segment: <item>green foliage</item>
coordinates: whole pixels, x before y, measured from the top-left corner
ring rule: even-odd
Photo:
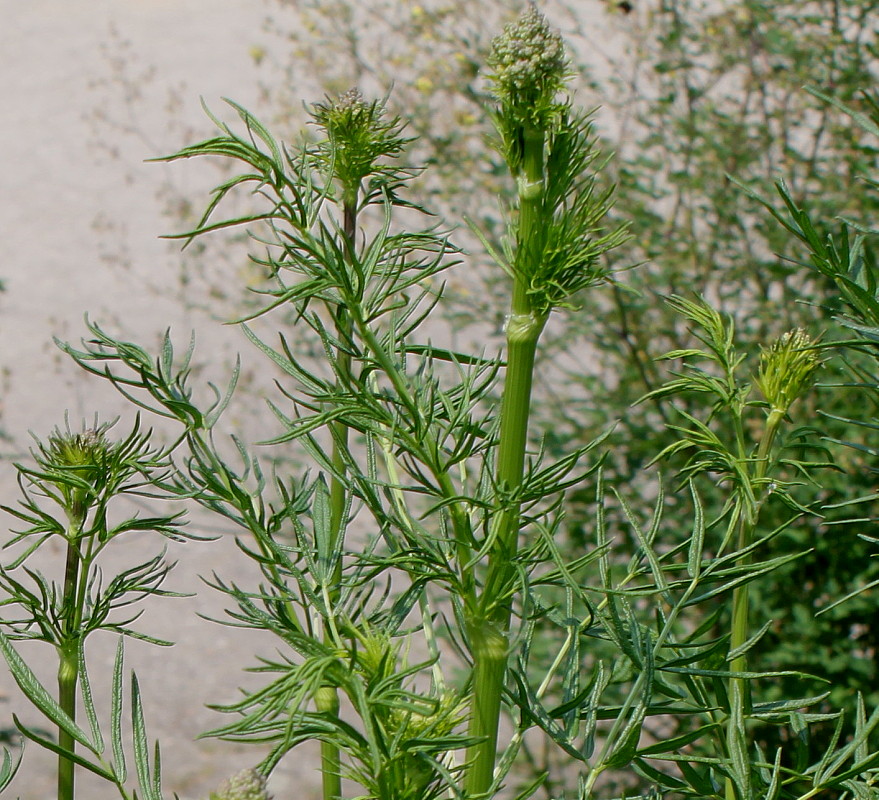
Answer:
[[[782,181],[775,185],[784,205],[784,210],[777,209],[768,201],[751,192],[751,196],[762,204],[776,220],[806,246],[811,262],[809,266],[831,280],[837,289],[843,307],[834,319],[844,330],[852,332],[852,338],[836,343],[845,356],[847,350],[851,357],[846,359],[846,367],[854,386],[869,396],[874,395],[879,387],[873,368],[877,357],[875,346],[879,338],[879,292],[876,266],[869,240],[877,231],[844,220],[835,232],[821,231],[813,221],[809,212],[794,201],[786,184]],[[836,99],[813,89],[812,93],[848,113],[859,126],[872,136],[879,136],[879,97],[864,95],[869,114],[853,110]],[[858,415],[844,418],[833,416],[836,420],[867,431],[870,436],[876,427],[875,419]],[[873,493],[838,503],[835,507],[860,506],[875,499]],[[855,441],[841,442],[857,451],[874,454],[873,446]],[[856,590],[857,595],[878,583],[874,581]],[[852,594],[833,604],[830,608],[851,600]],[[872,544],[875,538],[861,534],[860,538]],[[865,179],[874,189],[879,185],[875,180]],[[859,231],[851,239],[850,226]]]
[[[796,204],[808,197],[815,221],[843,214],[869,226],[876,195],[854,189],[872,168],[876,146],[832,104],[815,101],[802,86],[833,87],[832,95],[863,114],[858,92],[867,88],[877,60],[873,0],[764,3],[752,0],[715,5],[689,0],[635,3],[632,12],[599,14],[576,4],[560,4],[557,19],[572,46],[567,67],[580,78],[577,91],[604,106],[601,149],[617,151],[601,187],[618,184],[611,218],[627,223],[631,234],[626,259],[640,268],[616,275],[612,294],[585,292],[571,299],[578,308],[561,328],[547,330],[542,337],[543,365],[534,400],[546,449],[562,453],[568,442],[587,442],[616,422],[605,470],[609,480],[633,499],[655,496],[654,476],[643,468],[677,437],[667,426],[677,415],[660,396],[632,405],[670,379],[662,354],[691,347],[689,335],[674,309],[655,298],[694,291],[735,319],[747,357],[785,333],[801,327],[817,337],[838,309],[837,290],[826,276],[798,267],[796,238],[764,213],[726,175],[765,195],[782,174]],[[280,108],[295,108],[285,90],[305,77],[302,65],[320,63],[323,84],[340,87],[355,81],[396,89],[389,101],[404,112],[433,168],[424,188],[447,213],[465,209],[487,241],[501,241],[504,222],[482,198],[512,189],[490,153],[473,145],[486,131],[483,114],[492,86],[479,62],[500,22],[516,13],[511,2],[427,2],[415,5],[379,0],[367,4],[279,2],[270,25],[293,44],[283,81],[267,88]],[[773,547],[816,549],[816,560],[793,563],[755,589],[754,601],[775,626],[756,646],[765,665],[784,663],[802,641],[794,659],[845,686],[855,672],[871,706],[878,702],[873,620],[813,614],[842,588],[868,584],[877,577],[868,546],[840,510],[827,512],[840,548],[815,524],[784,534]],[[474,318],[502,327],[496,271],[471,271],[451,278],[446,312],[456,328]],[[831,439],[853,438],[843,420],[861,415],[863,396],[855,389],[818,386],[793,411],[806,424],[825,412],[822,423]],[[874,491],[863,453],[836,454],[843,473],[823,476],[823,495],[829,505]],[[566,517],[571,549],[581,547],[591,537],[590,491],[573,495]],[[678,395],[676,406],[698,416],[701,394]],[[719,513],[726,496],[706,488],[704,500],[711,514]],[[674,472],[665,474],[666,488],[682,515],[689,513],[687,498],[672,495]],[[608,522],[619,538],[630,535],[624,519],[611,508]],[[385,46],[378,54],[362,34],[366,18]],[[827,365],[822,383],[838,383],[836,362]],[[844,643],[852,636],[861,644],[854,652]],[[471,278],[486,275],[485,287]]]
[[[244,227],[260,251],[251,258],[269,280],[240,330],[278,377],[276,395],[266,401],[277,426],[264,451],[306,458],[312,468],[296,476],[282,458],[270,472],[222,416],[237,390],[240,364],[206,403],[195,385],[195,342],[179,354],[167,333],[157,355],[91,324],[82,345],[59,344],[83,369],[110,382],[139,409],[177,424],[180,433],[168,448],[155,448],[139,426],[116,444],[105,427],[54,433],[19,470],[24,500],[9,512],[27,527],[11,538],[24,552],[0,571],[10,615],[0,632],[0,650],[25,697],[58,729],[58,741],[18,723],[21,733],[59,756],[58,800],[73,800],[77,767],[115,784],[124,798],[162,799],[160,753],[149,747],[137,677],[130,680],[131,749],[138,792],[129,791],[123,727],[123,636],[149,639],[120,608],[165,590],[162,556],[119,573],[104,586],[94,567],[99,552],[133,530],[186,539],[179,515],[116,522],[116,499],[129,494],[193,502],[237,525],[239,551],[260,570],[257,585],[241,586],[215,575],[209,583],[230,600],[227,624],[271,633],[277,649],[252,667],[262,684],[215,708],[231,719],[205,735],[269,747],[258,766],[230,778],[212,797],[267,799],[267,777],[304,741],[320,742],[324,800],[352,792],[374,800],[475,800],[507,793],[534,737],[558,753],[566,767],[533,771],[516,795],[607,796],[617,775],[643,797],[803,800],[823,795],[869,799],[876,793],[878,715],[859,692],[846,711],[834,706],[840,689],[790,663],[766,667],[773,580],[814,559],[805,543],[827,516],[876,496],[839,500],[828,446],[845,425],[875,432],[876,421],[822,407],[818,371],[834,368],[817,354],[847,350],[859,390],[873,393],[879,300],[867,234],[827,236],[781,184],[784,213],[763,202],[787,231],[809,247],[814,265],[844,304],[849,340],[823,345],[800,324],[776,331],[774,321],[671,292],[667,303],[654,308],[646,291],[623,304],[610,253],[626,240],[626,223],[614,222],[589,117],[559,96],[568,77],[561,41],[533,6],[495,42],[491,63],[501,152],[516,186],[503,247],[481,234],[509,298],[505,353],[495,356],[436,345],[426,326],[444,302],[442,279],[467,256],[411,195],[421,168],[397,163],[411,144],[385,101],[367,102],[354,90],[311,108],[321,138],[287,147],[249,111],[231,102],[235,125],[211,115],[220,133],[159,160],[218,157],[234,164],[193,228],[173,237],[189,244],[208,234]],[[566,418],[580,434],[574,445],[531,447],[535,364],[555,351],[542,337],[552,312],[579,302],[600,309],[610,293],[620,315],[641,307],[638,336],[643,340],[653,319],[666,320],[653,346],[673,342],[652,373],[621,371],[622,395],[640,391],[642,402],[617,432],[586,436],[606,408]],[[111,682],[109,753],[86,662],[86,638],[100,628],[121,634]],[[12,643],[19,638],[53,643],[58,660],[58,697],[41,684]],[[65,547],[64,581],[59,586],[25,564],[53,536]],[[687,82],[692,127],[680,129],[690,158],[701,154],[699,93]],[[679,230],[658,275],[696,285],[700,276],[678,258]],[[692,58],[691,29],[674,8],[665,46]],[[771,24],[760,4],[748,3],[746,33]],[[228,199],[247,187],[254,209],[225,215]],[[291,319],[316,345],[305,353],[288,339]],[[765,34],[765,46],[796,57],[796,43]],[[590,531],[577,552],[563,534],[576,526]],[[855,117],[871,133],[879,132],[879,106],[871,101],[872,117]],[[689,254],[712,244],[691,224]],[[795,420],[804,405],[826,412],[805,426]],[[628,367],[643,365],[648,349],[630,347]],[[694,215],[700,203],[684,192],[678,198]],[[0,784],[8,784],[15,767],[5,758]],[[671,466],[669,480],[650,469],[656,461]],[[696,68],[676,61],[659,75]],[[77,700],[84,706],[88,731],[76,718]],[[853,449],[872,456],[877,450],[856,440]],[[655,435],[632,438],[649,421]]]
[[[14,721],[21,735],[59,756],[58,798],[74,798],[74,768],[80,767],[115,785],[124,800],[162,800],[160,749],[156,742],[151,762],[141,696],[136,676],[132,672],[130,685],[132,741],[139,795],[125,788],[128,776],[123,735],[124,691],[123,647],[121,637],[117,649],[111,687],[110,756],[108,761],[106,743],[91,690],[83,644],[79,643],[74,656],[81,692],[81,698],[89,724],[88,733],[75,720],[76,686],[64,687],[59,669],[59,702],[55,699],[13,647],[5,634],[0,630],[0,649],[12,676],[26,697],[59,731],[58,741],[48,738],[40,731],[28,728],[14,715]],[[0,790],[9,785],[21,761],[12,766],[7,753],[0,774]],[[89,752],[89,757],[77,752],[76,743]]]
[[[242,717],[216,734],[273,743],[263,768],[270,769],[301,741],[316,738],[337,751],[325,763],[356,779],[372,796],[433,797],[453,787],[463,767],[446,761],[448,752],[482,741],[484,735],[456,733],[470,695],[464,686],[447,689],[438,667],[443,655],[436,647],[432,604],[443,601],[434,591],[443,586],[452,601],[449,633],[479,668],[487,642],[506,637],[505,622],[494,632],[498,612],[529,603],[530,585],[553,555],[542,535],[515,556],[521,508],[538,531],[553,529],[563,488],[575,480],[574,467],[592,448],[591,444],[553,464],[532,463],[514,480],[493,474],[496,449],[513,440],[521,452],[511,457],[523,468],[527,410],[511,414],[518,428],[496,427],[488,399],[500,363],[419,343],[412,338],[436,302],[428,282],[448,266],[455,249],[434,230],[392,233],[396,205],[412,206],[396,193],[383,192],[382,224],[358,243],[350,233],[351,195],[334,196],[321,181],[336,179],[324,142],[291,155],[245,110],[234,107],[249,131],[245,137],[219,122],[223,135],[168,157],[227,154],[253,170],[222,185],[197,228],[180,237],[187,239],[232,225],[264,223],[258,239],[269,248],[267,262],[278,281],[259,317],[286,303],[322,342],[331,374],[324,378],[282,341],[275,349],[245,325],[247,336],[297,387],[282,387],[284,400],[293,402],[294,413],[270,403],[283,430],[270,444],[300,443],[329,479],[274,481],[275,502],[263,498],[267,483],[256,461],[240,446],[245,472],[238,475],[215,449],[212,434],[229,391],[205,412],[193,405],[187,381],[191,349],[176,368],[170,340],[158,360],[94,327],[84,350],[63,346],[87,370],[105,376],[142,407],[180,420],[188,456],[169,487],[236,522],[255,538],[256,550],[243,549],[262,566],[267,583],[256,594],[220,584],[238,602],[237,623],[274,630],[300,659],[265,662],[260,671],[279,675],[262,690],[226,710]],[[259,179],[271,211],[214,222],[210,216],[230,187]],[[356,501],[381,533],[361,550],[348,550],[345,533]],[[409,666],[402,645],[415,634],[400,627],[417,606],[430,660]],[[385,574],[412,584],[388,609],[367,600]],[[493,664],[495,728],[506,670],[506,643]],[[326,691],[344,694],[361,721],[357,730],[341,717]],[[429,693],[416,692],[410,678],[425,670],[434,675]],[[508,366],[509,391],[529,390],[531,376],[523,372],[517,385]],[[557,570],[554,578],[540,577],[542,586],[573,579],[569,570]],[[338,447],[348,430],[363,437],[360,443]],[[572,251],[581,244],[576,236],[555,246]],[[570,139],[567,146],[591,147],[587,137]],[[489,782],[495,758],[493,741],[487,759]],[[329,430],[332,453],[317,433]],[[366,141],[351,136],[344,145],[353,148]],[[336,487],[341,487],[341,513],[334,500]],[[293,546],[281,543],[292,526]],[[311,531],[300,523],[302,516],[312,519]]]
[[[831,105],[816,102],[801,86],[834,86],[833,94],[848,101],[865,88],[877,53],[870,21],[876,4],[863,2],[801,4],[741,2],[712,6],[692,1],[652,5],[648,23],[633,28],[631,52],[639,53],[638,71],[623,65],[597,88],[606,105],[620,108],[628,141],[621,139],[613,168],[618,188],[614,213],[629,221],[632,236],[630,260],[644,265],[621,276],[611,304],[583,297],[584,314],[575,315],[557,343],[547,342],[559,359],[589,351],[597,362],[587,376],[570,369],[571,384],[539,409],[558,442],[592,436],[618,417],[608,478],[633,496],[654,493],[642,469],[659,450],[675,444],[680,417],[659,394],[633,407],[633,402],[664,385],[670,378],[663,352],[691,348],[691,338],[673,307],[656,301],[656,297],[697,292],[734,320],[748,360],[786,331],[803,328],[815,337],[833,323],[838,289],[824,276],[800,266],[796,238],[757,207],[736,181],[766,195],[782,174],[796,204],[808,197],[816,221],[842,214],[869,221],[876,197],[854,189],[873,163],[873,145]],[[754,648],[753,659],[769,669],[792,663],[852,689],[835,691],[825,710],[851,703],[859,690],[876,706],[876,662],[869,645],[876,637],[871,615],[854,621],[846,613],[814,615],[846,586],[854,588],[876,578],[868,549],[842,508],[824,513],[838,524],[824,533],[817,522],[789,531],[768,545],[778,554],[813,548],[816,557],[792,563],[752,588],[753,614],[775,623]],[[850,438],[841,422],[819,415],[819,409],[840,419],[861,416],[863,399],[854,388],[826,386],[843,382],[837,360],[830,359],[817,388],[793,407],[792,416],[805,426],[818,425],[833,439]],[[871,489],[872,476],[855,455],[835,454],[842,471],[823,475],[819,495],[829,505]],[[589,514],[572,507],[569,518],[575,543],[588,533]],[[694,393],[675,397],[676,407],[698,418],[705,395]],[[703,496],[709,515],[717,515],[728,497],[705,486]],[[828,743],[834,729],[828,725],[808,740],[815,755]],[[807,691],[796,680],[783,680],[786,691]],[[634,87],[614,77],[638,74]],[[677,499],[681,515],[689,512],[686,496]],[[672,492],[676,473],[668,471],[666,489]],[[785,741],[764,740],[769,751]],[[865,678],[854,686],[853,672]],[[859,639],[853,653],[850,636]]]
[[[152,448],[149,432],[141,432],[138,420],[128,435],[115,443],[107,437],[111,425],[104,424],[77,432],[56,430],[45,443],[38,442],[32,454],[35,466],[17,465],[23,497],[18,507],[1,506],[24,525],[4,546],[22,545],[21,552],[8,564],[0,567],[4,614],[0,622],[0,646],[15,681],[44,716],[58,728],[58,743],[46,739],[44,735],[15,721],[22,734],[59,755],[58,800],[74,798],[74,765],[79,765],[116,784],[125,797],[125,767],[121,757],[121,641],[117,658],[120,665],[114,686],[114,763],[103,761],[105,747],[89,685],[85,659],[86,639],[96,631],[104,630],[162,645],[172,644],[139,631],[131,626],[141,614],[129,607],[149,596],[182,596],[162,588],[170,568],[161,553],[148,561],[124,569],[105,583],[97,560],[105,548],[127,533],[153,531],[176,541],[194,537],[182,531],[180,515],[120,518],[115,508],[125,496],[162,497],[162,485],[170,470],[168,453]],[[17,639],[37,639],[54,646],[58,664],[58,700],[43,687],[10,643]],[[65,553],[64,577],[60,584],[27,565],[32,555],[53,538],[61,539]],[[158,799],[158,790],[144,786],[158,786],[158,764],[153,778],[148,762],[138,760],[142,796]],[[132,678],[132,710],[135,735],[144,730],[135,677]],[[86,734],[75,722],[78,688],[86,708],[92,735]],[[88,750],[96,759],[84,758],[75,751],[77,743]]]

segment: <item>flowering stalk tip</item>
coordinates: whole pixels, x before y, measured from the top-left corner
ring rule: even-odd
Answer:
[[[489,77],[494,86],[494,92],[501,105],[525,122],[545,130],[555,109],[555,97],[563,89],[568,72],[564,45],[560,34],[550,27],[545,17],[539,12],[534,4],[530,4],[527,10],[514,22],[506,26],[502,34],[494,38],[487,62],[492,71]]]
[[[59,492],[64,501],[65,510],[74,526],[73,534],[84,520],[89,505],[105,482],[110,469],[109,465],[114,447],[109,441],[105,432],[108,426],[92,427],[77,433],[56,429],[48,438],[45,444],[38,442],[38,451],[34,455],[39,466],[49,476],[49,480]]]
[[[334,178],[341,184],[345,201],[355,198],[363,180],[377,171],[376,163],[379,159],[396,157],[410,140],[401,136],[402,126],[399,118],[387,118],[384,102],[378,101],[366,102],[358,89],[352,88],[338,96],[335,100],[328,98],[326,103],[313,106],[312,115],[318,126],[324,130],[327,138],[318,145],[318,154]]]
[[[772,410],[785,415],[795,401],[809,389],[814,381],[814,377],[822,363],[814,348],[815,342],[803,329],[799,328],[784,334],[768,348],[763,349],[756,383]]]

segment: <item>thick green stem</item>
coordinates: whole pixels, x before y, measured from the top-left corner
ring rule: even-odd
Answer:
[[[497,737],[508,654],[508,633],[511,614],[511,584],[515,575],[514,560],[517,552],[520,523],[520,503],[513,501],[500,511],[494,523],[495,544],[490,554],[487,572],[478,610],[471,621],[468,635],[471,643],[474,666],[470,735],[482,740],[468,752],[467,791],[473,794],[485,793],[491,786],[497,751]],[[520,487],[523,475],[533,371],[537,341],[543,326],[542,320],[524,324],[514,316],[508,329],[508,365],[501,411],[502,417],[497,469],[498,482],[505,492],[515,492]]]
[[[468,734],[481,740],[467,752],[468,768],[466,778],[465,796],[472,797],[488,792],[493,781],[502,696],[508,655],[508,637],[504,626],[489,620],[471,623],[468,632],[474,662],[471,713]]]
[[[71,719],[75,719],[76,703],[76,691],[78,679],[78,660],[76,652],[68,650],[61,653],[58,673],[59,703],[62,709]],[[58,800],[73,800],[74,796],[75,774],[75,763],[63,755],[59,755],[58,768]],[[75,741],[71,735],[59,728],[58,746],[72,752],[75,748]]]
[[[492,784],[497,751],[498,730],[509,649],[509,630],[512,607],[512,588],[520,527],[520,503],[512,499],[521,486],[524,469],[536,348],[546,320],[531,304],[529,275],[539,268],[534,240],[542,204],[544,155],[544,133],[536,129],[524,129],[523,173],[519,178],[518,272],[514,282],[511,312],[507,325],[507,365],[501,408],[500,436],[496,472],[498,486],[505,495],[503,505],[492,524],[493,546],[489,554],[487,572],[481,596],[468,624],[468,635],[474,660],[473,689],[469,734],[480,741],[469,749],[467,759],[469,763],[465,784],[467,795],[474,796],[488,792]]]
[[[322,800],[336,800],[341,797],[341,761],[339,748],[329,742],[321,742],[321,751]],[[327,686],[319,689],[315,696],[315,705],[318,711],[334,716],[338,716],[340,705],[337,688]]]

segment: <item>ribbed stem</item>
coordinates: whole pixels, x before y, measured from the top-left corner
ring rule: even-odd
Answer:
[[[501,408],[500,436],[496,468],[497,482],[502,492],[513,494],[520,488],[523,478],[536,348],[547,317],[536,313],[529,294],[529,275],[539,269],[534,241],[542,203],[544,132],[533,128],[523,130],[524,144],[523,174],[519,179],[518,269],[514,283],[510,317],[507,324],[507,364]],[[492,784],[497,752],[498,730],[509,649],[509,629],[512,606],[511,592],[520,526],[520,502],[506,502],[493,522],[494,546],[489,554],[487,571],[482,593],[468,623],[468,635],[474,661],[473,692],[469,733],[480,741],[468,750],[467,759],[470,763],[465,782],[466,794],[473,796],[488,792]]]

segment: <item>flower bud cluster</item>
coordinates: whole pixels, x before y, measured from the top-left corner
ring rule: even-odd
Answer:
[[[106,426],[85,429],[78,433],[57,430],[49,436],[46,444],[39,443],[39,452],[35,454],[37,462],[47,475],[56,476],[55,480],[49,479],[64,500],[65,510],[74,527],[81,525],[84,520],[89,504],[107,478],[108,466],[114,445],[109,442],[105,434]]]
[[[544,17],[532,3],[519,19],[505,27],[503,34],[493,39],[488,64],[493,70],[492,79],[498,99],[517,107],[536,106],[535,110],[540,110],[552,104],[557,93],[563,88],[567,70],[564,44],[559,33],[551,29]]]
[[[758,387],[773,410],[786,413],[791,406],[813,383],[815,374],[822,364],[814,348],[814,340],[803,330],[798,328],[784,334],[768,348],[761,353],[760,367],[756,382]]]
[[[271,796],[268,794],[266,778],[256,770],[250,769],[245,769],[225,781],[220,787],[218,791],[210,795],[210,800],[271,800]]]
[[[356,115],[362,113],[366,110],[366,104],[363,99],[362,93],[356,88],[351,88],[340,95],[333,105],[333,114],[338,117],[348,115]]]
[[[337,99],[314,105],[312,114],[316,122],[325,131],[327,139],[318,146],[318,155],[342,186],[345,200],[353,202],[363,180],[378,170],[376,163],[380,158],[398,156],[408,140],[400,136],[400,120],[386,118],[384,104],[378,101],[366,102],[358,89],[354,88],[340,94]]]
[[[48,446],[42,450],[46,463],[56,468],[74,467],[83,467],[100,463],[110,446],[102,429],[98,428],[92,428],[76,433],[55,431],[48,439]]]

